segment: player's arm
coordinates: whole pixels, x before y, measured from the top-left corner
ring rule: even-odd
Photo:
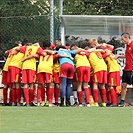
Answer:
[[[107,44],[105,45],[109,48],[112,48],[113,51],[114,47],[115,46],[108,44]]]
[[[20,47],[16,47],[12,52],[12,56],[13,55],[17,54],[20,50]]]
[[[8,54],[12,52],[12,49],[8,49],[10,50],[6,50],[5,53],[6,54]]]
[[[44,51],[41,51],[43,52],[39,55],[45,56],[48,54]]]
[[[75,50],[76,54],[83,52],[85,52],[85,50],[81,48],[79,48]]]
[[[38,56],[38,54],[32,54],[34,55],[30,55],[26,57],[21,60],[23,62],[29,59],[33,58],[37,58]]]
[[[33,46],[37,46],[40,47],[39,43],[37,42],[38,43],[34,43]]]
[[[45,50],[42,51],[45,52],[48,54],[54,54],[54,51],[45,49]]]
[[[105,52],[103,49],[91,48],[85,51],[89,52]]]
[[[125,58],[125,55],[119,55],[115,57],[116,59],[121,58]]]
[[[71,58],[69,59],[74,60],[73,57],[63,54],[56,54],[56,57],[64,58],[62,57]]]

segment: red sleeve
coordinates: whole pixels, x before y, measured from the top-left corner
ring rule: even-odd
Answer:
[[[44,50],[40,47],[39,47],[36,54],[41,54],[43,51]]]
[[[10,54],[12,51],[12,49],[8,50],[7,49],[7,54]]]
[[[38,59],[39,61],[40,55],[38,53],[36,59]]]
[[[89,52],[85,52],[86,56],[89,58],[90,57],[90,53]]]
[[[23,53],[25,53],[26,49],[26,46],[21,46],[20,48],[20,52]]]
[[[108,50],[113,51],[113,48],[111,47],[107,47]]]
[[[56,48],[55,44],[51,44],[50,47],[51,49],[55,49]]]
[[[107,57],[107,53],[105,52],[103,53],[101,53],[103,58],[106,58]]]
[[[70,46],[65,46],[65,47],[68,51],[70,48]]]
[[[57,60],[58,59],[56,54],[53,55],[53,60]]]

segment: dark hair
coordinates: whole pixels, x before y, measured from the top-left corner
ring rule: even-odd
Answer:
[[[14,43],[16,47],[17,46],[19,45],[17,44],[22,44],[22,42],[21,41],[17,41]]]
[[[43,48],[45,48],[50,47],[51,43],[50,42],[48,39],[46,39],[41,43],[43,44]]]
[[[22,42],[22,46],[26,45],[27,43],[31,43],[26,39],[25,38]]]
[[[130,40],[130,34],[127,32],[125,32],[120,35],[125,37],[123,38],[129,38]]]
[[[70,49],[75,46],[78,46],[75,44],[71,44],[70,47]]]
[[[65,49],[67,48],[64,46],[59,46],[57,47],[56,48],[57,52],[60,48]]]
[[[83,49],[88,46],[89,46],[87,41],[84,41],[81,46],[82,49],[83,47]]]

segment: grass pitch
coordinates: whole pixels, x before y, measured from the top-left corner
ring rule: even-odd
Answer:
[[[133,107],[124,107],[126,108],[120,107],[89,107],[91,108],[85,107],[4,107],[0,106],[0,133],[132,133],[133,131]]]

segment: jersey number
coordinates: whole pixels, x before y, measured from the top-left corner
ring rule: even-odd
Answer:
[[[48,61],[51,55],[48,55],[46,59],[46,61]],[[42,61],[44,61],[44,57],[43,55]]]
[[[100,53],[96,53],[97,57],[100,59],[102,59],[102,55]]]
[[[25,56],[27,56],[31,55],[32,49],[31,47],[28,51],[28,54]]]

